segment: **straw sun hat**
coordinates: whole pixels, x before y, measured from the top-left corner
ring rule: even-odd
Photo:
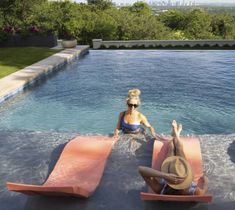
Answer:
[[[161,169],[161,171],[167,173],[171,173],[183,178],[184,178],[184,180],[183,182],[178,184],[174,184],[167,182],[168,185],[174,189],[180,190],[185,189],[187,189],[191,184],[193,179],[193,175],[191,167],[187,160],[179,156],[171,156],[167,158],[166,158],[162,164]]]

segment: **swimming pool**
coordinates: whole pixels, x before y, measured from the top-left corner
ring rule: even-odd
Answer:
[[[233,184],[235,168],[235,131],[235,102],[234,89],[235,63],[234,59],[235,51],[164,51],[148,50],[144,51],[132,50],[111,50],[95,51],[91,50],[89,54],[58,72],[34,87],[0,105],[0,167],[0,196],[1,210],[14,210],[23,209],[27,210],[44,209],[73,209],[100,210],[117,209],[138,210],[167,209],[218,210],[222,208],[233,210],[235,203],[235,193]],[[140,88],[142,92],[142,103],[141,110],[148,118],[159,133],[170,133],[170,121],[174,118],[184,125],[184,134],[205,134],[199,136],[201,143],[202,152],[204,163],[204,173],[210,178],[209,191],[215,196],[212,204],[202,204],[174,203],[170,204],[166,202],[148,204],[140,200],[139,193],[146,185],[137,172],[137,165],[150,165],[152,151],[144,145],[141,150],[129,155],[126,138],[121,139],[119,147],[115,146],[107,164],[101,184],[91,199],[85,200],[73,198],[44,197],[40,196],[30,197],[20,194],[7,191],[4,184],[8,181],[39,184],[43,183],[55,164],[66,142],[80,133],[85,134],[93,133],[104,134],[112,133],[116,125],[119,112],[125,109],[125,98],[129,88]]]
[[[170,123],[173,118],[184,124],[184,134],[228,134],[235,133],[235,81],[235,51],[189,51],[147,50],[143,51],[137,50],[105,50],[95,51],[91,50],[89,54],[68,66],[49,79],[8,101],[0,105],[1,118],[0,125],[1,130],[59,131],[64,132],[97,133],[105,134],[112,133],[116,125],[119,112],[125,109],[125,98],[129,88],[139,88],[142,92],[141,98],[142,102],[141,110],[146,116],[159,133],[168,133],[170,129]]]

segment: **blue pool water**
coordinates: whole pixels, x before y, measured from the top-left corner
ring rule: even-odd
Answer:
[[[235,51],[158,51],[154,50],[138,51],[104,50],[102,51],[92,51],[81,59],[75,62],[31,88],[4,103],[0,104],[0,190],[0,196],[1,210],[42,210],[47,210],[51,209],[66,210],[84,209],[89,210],[117,210],[121,209],[132,210],[172,209],[177,210],[219,210],[223,208],[230,210],[234,210],[235,202],[234,176],[235,170],[235,71]],[[127,90],[132,88],[139,88],[142,92],[142,105],[140,109],[146,116],[159,133],[170,133],[170,123],[173,118],[182,123],[184,128],[184,134],[199,134],[203,160],[204,172],[209,178],[209,192],[214,195],[213,204],[173,203],[164,202],[148,203],[140,200],[139,193],[145,189],[145,184],[137,172],[137,165],[151,165],[152,141],[140,143],[141,148],[136,148],[139,142],[135,140],[132,148],[132,139],[123,135],[113,149],[105,169],[104,175],[98,188],[92,197],[88,199],[48,197],[38,196],[32,197],[8,191],[4,184],[8,181],[33,184],[43,184],[56,162],[65,144],[79,133],[84,134],[107,134],[112,133],[116,125],[119,112],[125,110],[125,101]]]
[[[119,112],[125,109],[125,98],[129,88],[139,88],[142,92],[142,105],[140,109],[146,116],[159,133],[168,133],[170,129],[170,123],[173,118],[184,124],[184,134],[228,134],[235,133],[235,58],[235,51],[159,51],[153,50],[141,51],[137,50],[129,51],[122,50],[92,51],[87,55],[50,78],[41,84],[5,103],[0,105],[1,120],[0,125],[0,130],[60,131],[86,133],[99,133],[103,134],[112,133],[116,125]]]

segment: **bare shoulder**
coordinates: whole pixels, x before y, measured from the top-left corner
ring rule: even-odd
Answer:
[[[149,123],[147,118],[144,114],[140,113],[140,119],[141,123],[145,125],[147,127],[151,127],[151,125]]]
[[[123,117],[123,116],[125,113],[125,111],[121,112],[120,111],[119,118]]]
[[[147,119],[144,114],[143,114],[139,112],[139,118],[142,120],[146,120]]]

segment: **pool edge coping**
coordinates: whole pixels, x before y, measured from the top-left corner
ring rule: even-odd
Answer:
[[[17,94],[24,91],[28,87],[36,83],[36,81],[46,78],[46,76],[61,69],[65,65],[70,63],[84,55],[89,52],[89,45],[79,45],[75,48],[68,48],[63,50],[33,64],[15,72],[7,76],[0,79],[0,104],[5,101],[11,98]]]

